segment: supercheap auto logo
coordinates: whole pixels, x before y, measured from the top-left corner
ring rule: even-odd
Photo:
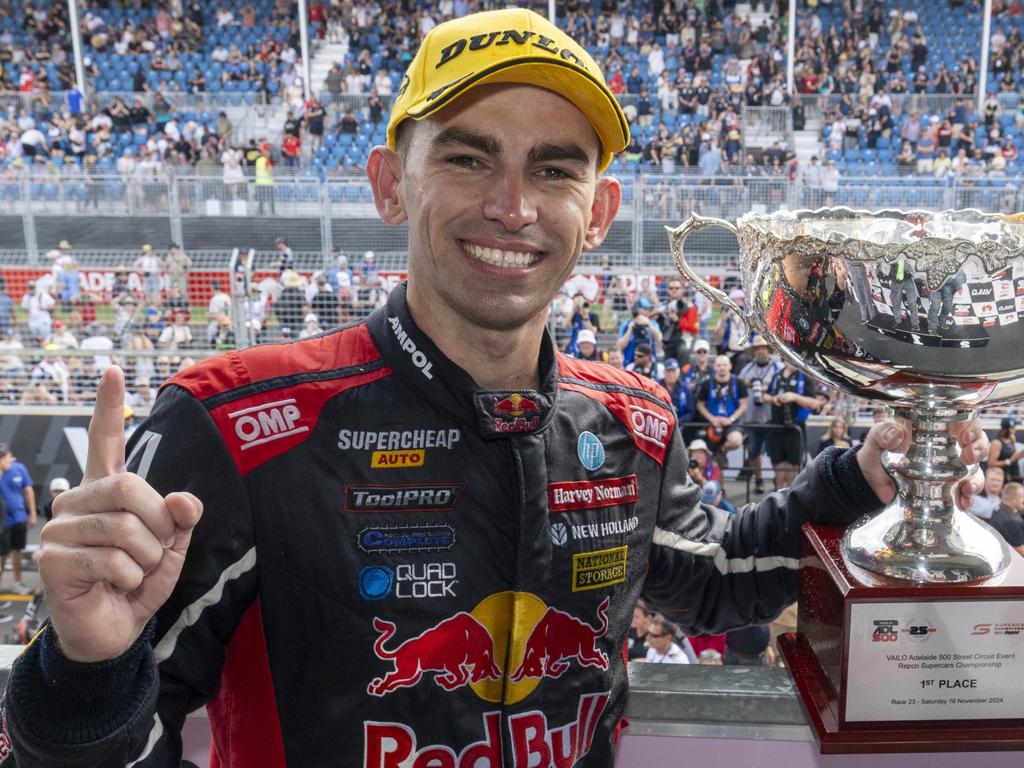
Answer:
[[[469,612],[461,611],[412,637],[404,636],[398,624],[379,618],[373,618],[373,629],[378,635],[373,645],[373,655],[386,664],[368,684],[367,691],[370,695],[382,697],[402,688],[432,684],[449,691],[467,686],[481,699],[494,703],[514,704],[528,697],[545,677],[558,678],[573,666],[609,669],[609,658],[597,645],[607,630],[609,597],[600,602],[593,617],[581,618],[547,605],[532,593],[505,591],[488,596]]]

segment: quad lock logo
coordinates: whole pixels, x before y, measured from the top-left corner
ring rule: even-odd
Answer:
[[[368,601],[383,600],[393,594],[400,599],[414,599],[456,597],[455,586],[458,582],[456,565],[452,562],[431,562],[433,563],[399,564],[393,568],[386,565],[367,566],[360,570],[357,579],[360,597]]]

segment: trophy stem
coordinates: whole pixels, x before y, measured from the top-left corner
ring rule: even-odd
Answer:
[[[956,485],[974,470],[961,462],[957,440],[949,431],[950,424],[977,418],[973,411],[945,409],[897,409],[897,415],[911,420],[912,442],[905,455],[887,466],[899,489],[896,498],[879,514],[856,523],[844,535],[841,549],[847,565],[888,577],[923,583],[969,582],[996,576],[1008,567],[1010,555],[1006,542],[986,524],[955,506]]]

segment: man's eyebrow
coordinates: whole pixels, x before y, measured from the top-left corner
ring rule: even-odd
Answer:
[[[433,149],[454,145],[462,145],[479,151],[487,155],[496,156],[500,154],[501,146],[498,141],[490,137],[465,129],[453,127],[446,129],[433,138],[431,143]]]
[[[572,161],[590,165],[592,158],[576,143],[562,144],[544,143],[530,150],[529,159],[532,163],[540,163],[552,161]]]

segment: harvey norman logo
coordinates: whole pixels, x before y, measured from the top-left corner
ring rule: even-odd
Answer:
[[[309,431],[309,426],[297,426],[301,414],[294,398],[248,407],[228,414],[228,418],[232,421],[235,434],[242,443],[241,450],[247,450],[266,443]]]
[[[409,336],[396,316],[389,316],[388,321],[403,351],[409,355],[413,364],[428,380],[432,380],[433,376],[431,371],[432,367],[432,363],[422,351],[418,349],[417,345]]]
[[[598,508],[628,504],[636,502],[638,497],[638,490],[636,474],[620,478],[611,478],[592,481],[574,481],[550,483],[548,487],[549,512],[556,513],[577,510]]]

